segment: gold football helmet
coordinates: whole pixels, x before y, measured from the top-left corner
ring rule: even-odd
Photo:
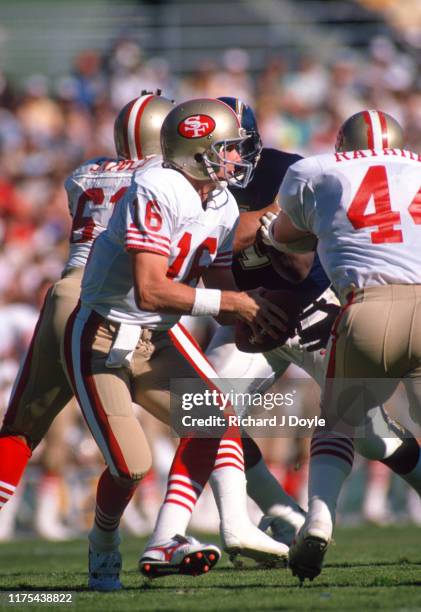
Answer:
[[[364,110],[353,115],[346,120],[341,127],[338,133],[335,149],[337,152],[370,149],[402,148],[404,144],[403,131],[398,122],[391,116],[381,111],[375,110]]]
[[[163,122],[161,133],[161,145],[164,161],[167,166],[176,168],[189,177],[201,181],[209,181],[224,182],[232,186],[243,187],[248,184],[253,168],[253,164],[242,156],[243,144],[249,137],[241,126],[238,116],[229,105],[220,100],[215,99],[201,98],[187,101],[173,108]],[[235,162],[235,171],[228,171],[227,165],[232,163],[223,155],[233,147],[239,152],[240,160]],[[221,177],[220,168],[224,169]]]
[[[160,139],[160,132],[162,124],[169,111],[174,107],[174,102],[162,96],[160,90],[155,93],[142,91],[141,96],[131,101],[122,108],[115,121],[114,128],[114,140],[117,154],[119,158],[138,160],[151,155],[161,154]]]

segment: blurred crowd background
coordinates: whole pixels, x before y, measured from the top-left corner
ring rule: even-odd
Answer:
[[[395,116],[406,129],[408,148],[419,152],[421,132],[421,4],[415,0],[379,0],[304,2],[277,0],[187,3],[182,1],[126,2],[120,8],[105,0],[89,3],[45,2],[34,4],[18,0],[10,7],[0,7],[0,129],[0,414],[4,411],[21,357],[31,336],[47,287],[59,277],[67,253],[70,222],[63,184],[65,177],[84,160],[100,155],[113,155],[113,121],[119,109],[143,89],[162,89],[164,95],[178,101],[199,96],[238,96],[255,108],[264,145],[306,155],[332,150],[342,119],[363,108],[379,108]],[[21,495],[0,514],[0,540],[35,531],[51,539],[67,538],[85,529],[93,506],[93,493],[99,458],[75,408],[37,452]],[[358,463],[343,500],[342,517],[354,520],[360,517],[382,523],[397,519],[421,521],[418,503],[386,475],[382,467]],[[155,472],[147,479],[127,516],[128,529],[140,533],[148,530],[160,500],[162,484],[172,455],[172,442],[163,428],[149,420],[146,425],[155,441]],[[287,470],[285,466],[305,466],[306,445],[271,443],[265,451],[276,474],[298,495],[306,468]],[[198,525],[208,530],[216,525],[210,510],[196,512]],[[78,30],[79,16],[89,8],[91,17],[90,28]],[[203,343],[208,335],[198,328]],[[42,24],[43,15],[55,18]],[[35,52],[42,46],[44,55]]]

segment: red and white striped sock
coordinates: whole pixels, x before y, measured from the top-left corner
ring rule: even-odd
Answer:
[[[223,529],[230,531],[238,527],[241,522],[249,522],[247,507],[247,502],[246,483],[244,469],[244,460],[242,442],[233,432],[226,433],[220,441],[214,468],[210,480],[212,488],[218,508]]]
[[[241,438],[239,438],[230,434],[225,434],[220,441],[214,465],[213,474],[221,472],[224,468],[235,468],[238,472],[244,473],[244,458]]]
[[[158,516],[154,532],[149,543],[148,547],[163,544],[176,534],[184,535],[191,517],[192,512],[198,498],[204,486],[208,480],[214,468],[220,474],[227,470],[238,472],[242,481],[242,486],[245,491],[244,462],[241,438],[238,428],[230,427],[225,433],[220,444],[220,440],[216,438],[209,439],[189,438],[182,439],[178,448],[171,468],[166,498]],[[177,324],[169,332],[169,336],[176,347],[211,389],[222,390],[225,386],[194,340],[182,325]],[[224,417],[234,413],[229,405],[224,412]],[[212,381],[217,380],[217,385]],[[236,445],[231,441],[236,440]],[[184,480],[179,477],[184,475]],[[232,389],[229,384],[228,390]]]
[[[118,529],[121,517],[124,511],[131,499],[138,485],[136,482],[132,482],[130,486],[123,486],[112,477],[108,467],[101,476],[98,483],[94,525],[89,534],[89,540],[91,548],[97,552],[106,552],[111,551],[118,547],[120,540]]]
[[[327,536],[330,537],[334,526],[337,501],[344,482],[352,470],[354,454],[353,441],[348,437],[330,432],[316,432],[313,436],[311,446],[309,482],[309,508],[306,523],[308,525],[321,525]]]
[[[195,505],[209,477],[214,465],[219,445],[219,439],[204,439],[192,437],[181,439],[174,458],[169,474],[166,495],[158,516],[153,533],[148,544],[148,548],[164,544],[177,534],[184,535],[188,526]]]
[[[13,496],[20,481],[27,464],[32,454],[31,450],[24,440],[16,436],[2,436],[0,439],[0,509],[4,506],[9,499]]]

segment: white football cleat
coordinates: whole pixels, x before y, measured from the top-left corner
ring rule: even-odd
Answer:
[[[221,552],[218,547],[212,544],[204,544],[190,536],[175,535],[170,541],[163,544],[146,548],[139,562],[139,569],[142,574],[150,578],[154,578],[167,575],[181,574],[185,575],[196,576],[209,572],[219,560],[221,556]]]
[[[267,567],[286,567],[288,558],[289,549],[287,545],[276,541],[263,532],[250,522],[248,526],[242,526],[234,531],[233,529],[221,528],[221,536],[224,550],[229,554],[231,562],[236,566],[239,566],[237,555],[239,555],[250,558]]]
[[[258,528],[278,542],[280,542],[288,546],[290,546],[299,531],[305,522],[306,513],[302,509],[298,510],[293,510],[286,515],[285,517],[264,515],[259,522]]]
[[[119,578],[120,573],[122,566],[122,560],[120,552],[117,550],[110,552],[96,552],[89,549],[89,575],[88,588],[97,591],[114,591],[122,589],[122,585]]]
[[[289,566],[293,575],[298,577],[301,585],[307,577],[311,581],[321,573],[324,558],[331,540],[331,530],[323,529],[322,525],[315,524],[311,526],[304,525],[291,545],[289,553]]]

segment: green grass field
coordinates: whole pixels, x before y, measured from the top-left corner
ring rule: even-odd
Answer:
[[[143,542],[134,538],[125,538],[122,549],[125,570],[122,577],[126,588],[121,592],[110,594],[92,593],[86,590],[86,542],[79,540],[62,544],[30,540],[0,545],[0,609],[71,609],[121,612],[131,610],[170,612],[175,611],[192,611],[215,612],[254,610],[357,610],[363,612],[370,610],[387,610],[404,611],[421,610],[421,534],[419,529],[410,527],[390,527],[386,528],[361,527],[337,529],[336,543],[330,547],[323,574],[300,589],[296,580],[287,570],[257,570],[249,565],[240,571],[232,569],[226,555],[211,573],[194,579],[186,577],[168,577],[150,582],[139,575],[136,566]],[[6,591],[73,591],[74,605],[6,605]]]

